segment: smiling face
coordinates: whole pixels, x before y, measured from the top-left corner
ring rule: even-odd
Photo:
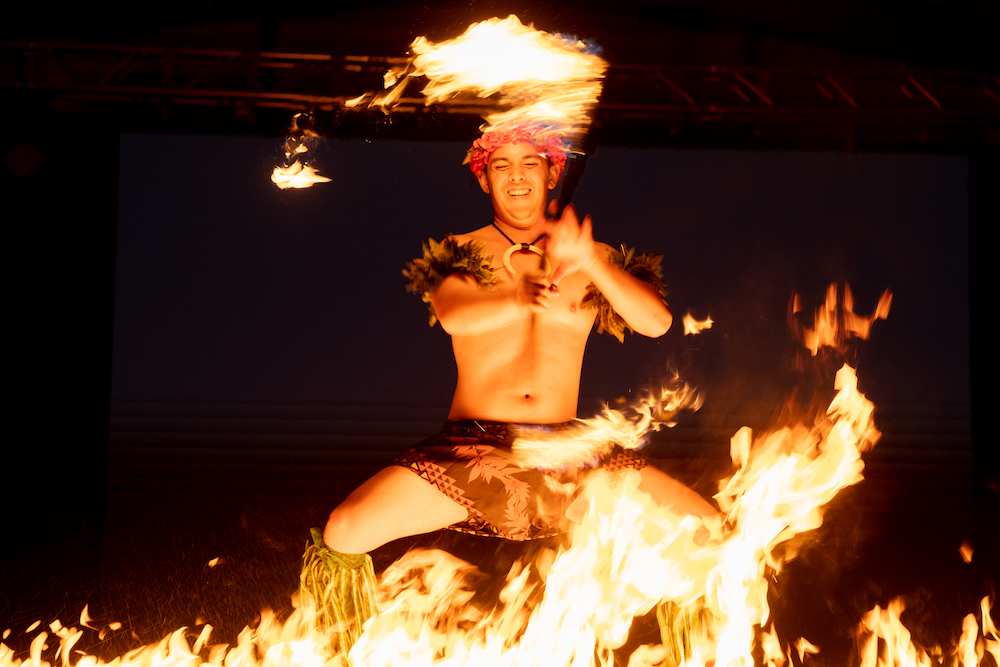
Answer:
[[[483,191],[490,195],[496,220],[517,228],[527,228],[544,221],[549,189],[553,189],[558,181],[561,170],[540,154],[537,148],[528,142],[517,142],[503,145],[491,154],[485,170],[477,176]]]

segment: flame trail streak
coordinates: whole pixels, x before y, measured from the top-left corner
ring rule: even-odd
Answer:
[[[347,102],[345,107],[378,106],[387,114],[401,102],[408,84],[416,77],[426,77],[428,81],[422,90],[426,105],[463,95],[494,99],[503,110],[486,112],[482,131],[507,130],[528,124],[544,126],[560,136],[571,150],[577,150],[591,123],[590,114],[599,99],[607,63],[597,55],[597,46],[564,35],[547,33],[522,24],[514,14],[504,19],[495,18],[473,24],[460,37],[436,43],[421,35],[410,44],[413,55],[405,66],[392,68],[384,76],[385,93],[364,94]],[[308,114],[300,113],[295,116],[285,148],[285,165],[274,169],[272,180],[281,188],[307,188],[315,183],[329,181],[306,164],[306,154],[318,135],[308,127],[310,120]]]
[[[357,105],[367,98],[370,106],[378,106],[387,111],[399,103],[408,84],[415,77],[425,76],[429,81],[422,90],[427,105],[466,93],[485,98],[497,96],[499,104],[507,109],[486,114],[483,131],[511,129],[529,122],[550,127],[570,142],[578,142],[590,124],[589,114],[599,99],[607,63],[596,54],[596,47],[574,38],[544,32],[522,24],[516,16],[511,15],[504,19],[495,18],[471,25],[460,37],[436,43],[419,36],[411,45],[413,56],[405,67],[395,68],[385,74],[387,92],[354,100]]]
[[[675,376],[672,382],[656,391],[650,391],[633,403],[626,412],[605,406],[603,413],[594,418],[577,420],[572,428],[555,431],[523,428],[519,431],[513,444],[514,453],[522,466],[545,469],[568,468],[592,465],[616,443],[627,449],[638,449],[647,443],[650,434],[664,426],[673,427],[676,423],[673,418],[682,410],[698,411],[704,401],[701,393]]]

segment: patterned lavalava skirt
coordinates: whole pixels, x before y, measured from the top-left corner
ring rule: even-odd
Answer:
[[[565,511],[575,498],[579,480],[590,470],[601,469],[617,472],[627,469],[640,470],[648,464],[635,452],[615,444],[586,470],[575,469],[545,470],[521,466],[516,462],[511,446],[517,425],[500,422],[464,420],[446,422],[441,431],[400,455],[393,464],[408,468],[436,487],[449,498],[468,510],[468,519],[448,527],[452,530],[519,541],[549,537],[565,531]],[[533,425],[529,428],[559,429],[569,425],[556,424],[545,427]]]

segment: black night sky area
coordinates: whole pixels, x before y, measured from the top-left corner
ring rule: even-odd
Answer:
[[[269,177],[282,155],[282,137],[144,132],[107,119],[61,117],[37,101],[0,109],[5,151],[41,162],[20,173],[11,162],[3,177],[11,264],[25,266],[8,289],[15,328],[4,471],[5,546],[0,557],[0,629],[13,628],[5,643],[23,652],[31,639],[23,630],[33,621],[75,623],[85,603],[98,622],[122,621],[126,629],[103,640],[87,634],[77,647],[111,657],[185,625],[213,624],[217,641],[229,641],[265,607],[288,611],[307,535],[349,491],[404,449],[436,431],[446,416],[456,375],[447,333],[427,326],[425,305],[404,287],[403,262],[420,254],[422,241],[488,225],[490,204],[461,163],[469,142],[353,138],[319,140],[311,163],[331,181],[305,190],[278,190]],[[972,379],[982,373],[984,346],[975,347],[976,311],[992,283],[974,279],[990,268],[982,229],[995,225],[996,155],[669,149],[597,146],[573,200],[580,214],[592,215],[597,240],[660,252],[675,326],[662,338],[591,336],[583,366],[580,417],[677,374],[704,392],[704,406],[652,438],[645,456],[708,497],[730,471],[729,438],[744,423],[759,431],[774,423],[791,397],[800,406],[829,403],[834,372],[845,359],[857,367],[860,388],[873,402],[882,440],[865,458],[865,482],[843,491],[831,504],[822,528],[796,541],[797,556],[772,583],[770,604],[784,642],[803,636],[823,647],[814,665],[846,665],[854,647],[849,631],[872,606],[906,594],[914,636],[945,644],[957,637],[963,617],[997,589],[996,437],[973,431],[973,406],[986,406]],[[857,313],[870,315],[884,289],[894,294],[888,319],[875,322],[870,340],[849,342],[845,355],[810,358],[788,331],[789,302],[797,292],[807,314],[821,304],[830,284],[850,284]],[[379,571],[413,545],[445,547],[496,575],[522,547],[446,532],[384,546],[372,555]],[[686,312],[716,323],[698,336],[684,336],[681,319]],[[971,565],[958,556],[964,539],[978,548]],[[652,642],[648,626],[634,641]]]
[[[419,255],[422,239],[475,229],[491,220],[489,203],[460,163],[466,146],[449,143],[326,141],[313,164],[333,181],[305,190],[278,191],[267,178],[278,153],[273,139],[130,135],[122,138],[115,314],[113,398],[149,398],[152,392],[214,391],[220,400],[256,391],[272,396],[313,391],[442,393],[447,397],[455,379],[446,333],[426,326],[423,304],[403,288],[403,260]],[[768,373],[782,374],[795,347],[785,324],[789,299],[797,291],[809,308],[820,304],[830,283],[847,281],[855,292],[857,312],[869,315],[884,288],[895,293],[890,319],[876,323],[874,340],[863,344],[861,376],[877,402],[968,402],[967,161],[959,157],[674,151],[608,147],[592,158],[575,200],[581,214],[591,214],[600,241],[661,252],[674,315],[712,316],[717,325],[699,337],[683,337],[680,325],[662,340],[593,338],[585,365],[584,397],[608,400],[643,386],[672,364],[717,370],[711,381],[726,383],[728,374],[747,374],[754,396],[774,383]]]

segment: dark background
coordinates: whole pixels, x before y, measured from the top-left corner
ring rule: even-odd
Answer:
[[[280,154],[281,132],[260,128],[151,121],[146,110],[111,114],[54,107],[44,95],[5,92],[4,127],[12,315],[10,432],[6,438],[5,544],[0,581],[0,626],[14,628],[11,645],[26,647],[23,628],[35,619],[72,621],[86,602],[103,621],[121,620],[146,643],[181,625],[209,621],[230,639],[263,605],[287,606],[307,528],[319,524],[335,502],[400,449],[435,430],[446,413],[454,372],[445,333],[426,326],[421,302],[402,289],[402,260],[417,255],[422,238],[478,227],[489,219],[488,205],[459,162],[472,135],[429,144],[417,134],[391,141],[374,125],[370,137],[323,142],[316,164],[333,181],[306,191],[280,192],[266,178]],[[851,650],[847,631],[871,605],[907,593],[913,622],[936,642],[957,635],[960,621],[997,582],[996,441],[973,416],[987,413],[976,379],[993,355],[977,341],[977,305],[991,295],[985,227],[997,220],[995,145],[951,154],[644,149],[638,136],[627,146],[599,145],[575,199],[581,212],[593,214],[601,240],[662,251],[672,310],[712,316],[717,326],[697,337],[683,337],[678,326],[658,341],[594,338],[588,348],[581,411],[640,389],[673,367],[706,391],[706,407],[651,443],[649,456],[707,495],[727,468],[728,438],[741,424],[766,427],[791,392],[829,391],[831,366],[797,370],[785,314],[793,291],[814,308],[832,281],[850,282],[859,312],[870,312],[883,288],[895,293],[890,317],[850,353],[885,436],[867,458],[866,482],[836,499],[826,522],[774,585],[773,604],[780,634],[826,644],[820,658],[834,663]],[[990,67],[979,15],[995,5],[909,3],[840,5],[836,22],[821,3],[802,16],[779,2],[752,13],[726,4],[623,6],[613,14],[585,5],[570,10],[549,4],[518,13],[542,28],[593,35],[613,57],[650,58],[636,33],[673,45],[668,58],[745,62],[772,56],[789,43],[826,62],[898,61],[938,67]],[[151,22],[119,14],[105,20],[70,15],[11,21],[8,38],[173,42],[319,49],[331,33],[343,51],[400,55],[415,34],[447,38],[474,20],[508,13],[505,7],[443,6],[440,12],[383,7],[296,18],[207,5],[177,8]],[[934,26],[964,29],[966,49],[951,50],[926,37]],[[489,566],[482,547],[448,535],[449,545]],[[39,151],[35,171],[18,169],[26,141]],[[132,641],[123,633],[93,650],[119,652]],[[971,566],[957,557],[963,539],[977,547]],[[382,567],[407,545],[391,545],[375,555]],[[370,27],[394,14],[384,30]]]

